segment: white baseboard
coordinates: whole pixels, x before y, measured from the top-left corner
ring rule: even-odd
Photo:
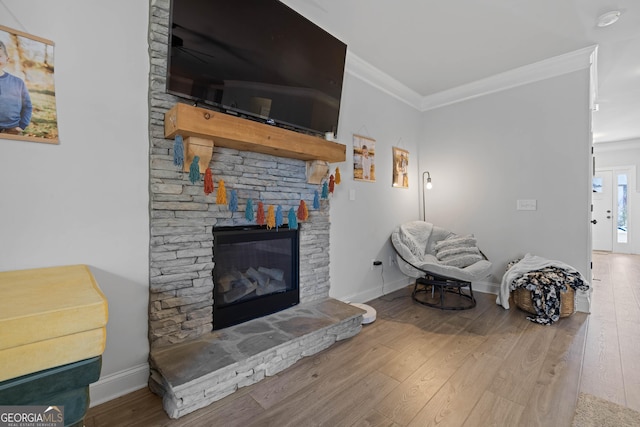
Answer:
[[[588,291],[584,291],[578,290],[575,294],[575,308],[577,312],[590,313],[591,299],[592,287]]]
[[[349,295],[339,299],[344,302],[352,302],[365,303],[381,296],[383,296],[383,289],[377,287],[357,293]],[[484,281],[480,281],[478,282],[473,282],[473,290],[478,292],[498,295],[499,291],[500,285],[496,283]],[[390,293],[412,284],[415,279],[411,278],[405,278],[394,282],[386,283],[384,286],[384,296]]]
[[[501,285],[496,283],[485,281],[472,282],[473,290],[475,291],[497,295],[499,294],[500,286]]]
[[[385,283],[383,287],[376,286],[376,287],[343,297],[339,298],[342,302],[348,302],[365,303],[381,296],[388,294],[407,286],[414,281],[410,278],[404,278],[393,282]]]
[[[101,377],[97,382],[90,385],[90,408],[132,392],[148,386],[149,372],[149,367],[146,363],[119,372]]]

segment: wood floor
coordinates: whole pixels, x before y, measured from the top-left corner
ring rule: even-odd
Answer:
[[[471,311],[445,312],[413,303],[405,289],[369,302],[378,311],[378,319],[354,338],[341,342],[314,356],[306,358],[284,371],[178,420],[169,420],[162,408],[161,399],[144,389],[90,409],[85,420],[87,427],[118,426],[368,426],[570,426],[578,393],[582,391],[640,410],[640,370],[633,370],[633,363],[640,360],[640,256],[598,254],[594,255],[593,309],[591,314],[577,313],[551,326],[542,326],[526,321],[524,313],[516,309],[504,310],[495,304],[495,295],[476,293],[479,305]]]
[[[625,255],[596,252],[594,258],[592,305],[589,323],[580,389],[585,392],[636,410],[640,412],[640,371],[638,365],[640,361],[640,255]]]

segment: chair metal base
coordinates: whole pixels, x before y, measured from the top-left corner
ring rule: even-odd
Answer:
[[[476,301],[473,295],[471,282],[457,280],[433,274],[427,274],[425,277],[417,278],[414,287],[412,294],[412,299],[421,304],[443,310],[463,310],[470,309],[476,306]],[[463,288],[468,288],[468,293],[463,292]]]

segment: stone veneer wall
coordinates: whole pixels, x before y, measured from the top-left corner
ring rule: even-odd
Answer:
[[[166,77],[168,44],[169,0],[151,0],[149,35],[151,65],[150,70],[150,275],[149,336],[151,347],[155,348],[196,338],[212,330],[213,279],[213,227],[248,224],[245,218],[246,201],[251,198],[257,211],[257,201],[262,200],[266,210],[269,205],[281,205],[285,214],[291,206],[296,209],[302,198],[309,208],[309,219],[300,225],[300,303],[328,297],[329,287],[329,201],[323,200],[318,210],[312,209],[314,194],[321,186],[306,184],[306,165],[303,161],[216,147],[210,165],[213,173],[216,191],[208,196],[204,194],[203,181],[192,185],[187,174],[173,164],[173,140],[164,139],[164,115],[175,103],[184,101],[166,93]],[[231,190],[238,191],[238,212],[230,213],[228,206],[215,204],[218,182],[224,180],[229,200]]]

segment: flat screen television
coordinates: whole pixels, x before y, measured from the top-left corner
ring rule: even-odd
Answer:
[[[169,93],[192,100],[200,104],[207,104],[221,111],[306,133],[320,135],[337,130],[346,52],[345,44],[278,0],[171,0],[170,49],[168,64],[167,88]]]

